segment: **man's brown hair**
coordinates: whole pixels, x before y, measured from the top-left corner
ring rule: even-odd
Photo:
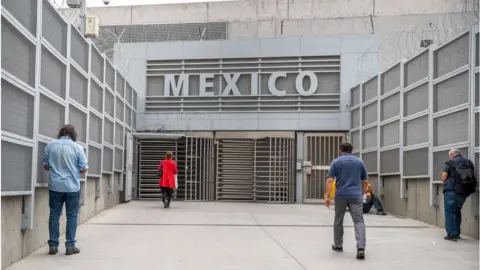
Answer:
[[[169,151],[166,153],[166,159],[172,159],[173,155],[173,152]]]

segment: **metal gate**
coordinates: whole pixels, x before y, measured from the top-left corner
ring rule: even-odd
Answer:
[[[161,193],[158,185],[159,179],[157,175],[157,169],[159,162],[165,158],[166,152],[170,151],[174,152],[174,156],[178,169],[178,187],[175,193],[175,198],[182,200],[209,201],[214,200],[215,182],[215,174],[214,143],[213,138],[199,137],[195,137],[180,135],[177,136],[160,134],[150,134],[146,135],[138,134],[139,138],[140,149],[139,184],[139,199],[161,199]]]
[[[325,180],[332,160],[336,158],[340,155],[340,144],[346,140],[346,136],[345,133],[304,133],[304,170],[303,184],[304,202],[308,203],[315,202],[319,202],[323,201],[325,190]]]
[[[270,137],[262,138],[242,138],[238,139],[232,138],[218,139],[217,154],[217,200],[224,201],[248,201],[281,203],[289,203],[295,200],[295,170],[294,154],[295,140],[292,138]]]

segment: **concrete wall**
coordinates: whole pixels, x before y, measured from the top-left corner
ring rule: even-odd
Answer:
[[[430,206],[429,197],[430,182],[428,178],[422,179],[407,179],[408,185],[407,194],[408,198],[404,199],[400,199],[400,181],[399,176],[385,176],[383,179],[383,193],[382,200],[385,209],[388,213],[400,216],[414,219],[444,228],[445,224],[444,217],[444,213],[443,194],[441,188],[439,187],[437,200],[438,206]],[[474,200],[476,196],[472,195],[467,200],[464,205],[462,212],[462,234],[479,239],[479,221],[472,212],[476,209],[475,205],[479,202]]]
[[[160,24],[175,23],[190,23],[222,21],[228,22],[228,39],[243,39],[321,36],[330,35],[373,34],[377,36],[380,53],[378,60],[382,70],[395,62],[412,55],[420,49],[420,40],[424,39],[445,40],[473,24],[476,18],[472,12],[475,1],[478,7],[478,0],[432,0],[424,1],[406,0],[402,1],[390,0],[361,0],[357,1],[343,0],[322,1],[312,0],[244,0],[240,1],[143,6],[111,7],[95,7],[88,10],[90,14],[99,17],[102,25]],[[360,74],[365,69],[370,70],[371,61],[365,61],[359,69]],[[71,18],[71,10],[64,10],[65,15]]]
[[[38,249],[46,245],[49,238],[48,223],[49,216],[48,195],[48,188],[37,188],[35,199],[35,221],[34,228],[23,233],[20,229],[22,216],[22,196],[1,197],[1,223],[2,255],[1,260],[3,269],[33,252]],[[109,194],[108,188],[104,188],[103,193],[97,200],[95,197],[95,180],[88,179],[85,204],[80,207],[79,224],[84,223],[104,210],[116,205],[120,203],[120,195],[119,191],[118,180],[114,181],[114,192]],[[60,225],[61,233],[65,233],[66,217],[62,215]],[[108,183],[110,175],[103,175],[103,186],[108,187]],[[64,243],[60,243],[60,249],[64,250]]]

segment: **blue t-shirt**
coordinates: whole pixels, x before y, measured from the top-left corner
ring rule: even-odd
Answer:
[[[46,146],[44,160],[44,164],[49,166],[49,189],[58,192],[78,192],[80,189],[80,170],[88,169],[87,160],[83,148],[78,144],[67,137],[63,137],[50,143]]]
[[[336,187],[335,198],[362,198],[362,181],[367,180],[368,178],[367,171],[362,160],[356,157],[351,154],[343,154],[336,159],[332,161],[330,168],[328,172],[328,177],[331,178],[336,179]]]
[[[445,165],[442,171],[447,173],[448,177],[444,184],[444,192],[447,191],[454,191],[454,184],[455,168],[446,164]],[[453,162],[457,164],[464,163],[468,164],[468,165],[473,167],[474,166],[472,162],[471,161],[467,159],[462,157],[461,155],[458,155],[452,158]]]

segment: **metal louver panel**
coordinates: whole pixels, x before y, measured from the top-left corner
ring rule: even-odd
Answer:
[[[88,155],[89,166],[88,173],[91,174],[97,175],[101,175],[101,170],[102,154],[102,150],[92,146],[89,146]]]
[[[61,16],[55,9],[47,0],[43,0],[42,13],[42,29],[46,29],[42,32],[42,36],[60,53],[64,56],[66,56],[67,42],[67,35],[68,25]]]
[[[463,104],[469,101],[469,97],[470,93],[469,88],[469,72],[464,72],[464,73],[457,75],[442,82],[434,86],[433,99],[434,97],[434,112],[439,112],[458,105]]]
[[[404,138],[404,143],[403,141],[404,146],[408,146],[428,142],[428,133],[429,121],[428,116],[424,116],[404,123],[404,132],[403,134]]]
[[[115,144],[122,146],[123,146],[124,140],[124,129],[122,125],[118,123],[115,123]]]
[[[96,83],[93,79],[90,79],[90,105],[96,110],[101,113],[103,112],[103,94],[104,88]]]
[[[248,139],[221,139],[218,141],[217,156],[217,200],[244,201],[252,201],[254,198],[254,194],[255,146],[255,141]]]
[[[427,77],[428,77],[428,51],[425,52],[417,56],[416,57],[405,64],[405,75],[404,73],[405,81],[405,86],[408,86],[421,80]]]
[[[423,149],[418,149],[410,151],[403,152],[403,176],[423,176],[429,174],[428,169],[429,163],[428,148],[421,148]],[[444,168],[436,168],[438,171]]]
[[[399,115],[400,113],[400,93],[398,93],[388,97],[381,101],[381,121],[386,120]]]
[[[18,30],[2,16],[1,23],[2,27],[1,28],[2,33],[1,38],[2,45],[1,48],[2,60],[1,67],[5,70],[24,82],[33,87],[34,87],[35,77],[35,46]]]
[[[124,108],[125,106],[123,102],[120,98],[117,97],[116,100],[115,110],[116,118],[117,118],[123,122],[124,120]]]
[[[400,135],[399,121],[396,121],[385,125],[380,127],[381,135],[381,147],[383,147],[397,144],[399,143]]]
[[[66,66],[54,55],[44,47],[42,47],[41,62],[41,85],[54,93],[63,99],[65,98],[66,72]]]
[[[113,150],[107,147],[103,147],[103,166],[102,170],[105,172],[112,172],[113,170],[113,162],[114,158],[113,154]]]
[[[400,161],[399,149],[391,149],[393,150],[389,150],[380,152],[380,172],[383,173],[399,173],[400,171],[399,161]]]
[[[89,70],[87,66],[88,64],[89,45],[86,41],[81,35],[73,24],[71,26],[71,58],[85,71]]]
[[[1,152],[2,157],[1,162],[1,180],[2,178],[1,188],[2,192],[13,191],[31,191],[32,155],[32,148],[30,147],[8,142],[1,140],[2,147]]]
[[[104,118],[104,140],[105,142],[113,145],[114,143],[114,123],[106,118]]]
[[[382,75],[381,86],[381,93],[382,95],[387,93],[399,87],[400,87],[400,66],[398,63],[397,65],[393,67]]]
[[[428,83],[425,83],[405,93],[404,94],[404,116],[408,116],[425,110],[429,108],[429,102]]]
[[[89,140],[97,143],[100,144],[102,143],[102,129],[103,123],[102,119],[97,116],[96,114],[92,113],[90,113],[89,132]]]
[[[469,33],[465,33],[462,37],[457,38],[434,53],[434,69],[435,79],[457,69],[469,63]]]
[[[38,142],[37,163],[37,183],[48,183],[49,181],[49,177],[48,173],[49,172],[44,169],[44,163],[45,149],[47,145],[47,144],[42,142]]]
[[[178,160],[176,156],[180,155],[176,148],[176,141],[173,139],[157,139],[150,139],[140,140],[140,151],[139,180],[139,199],[161,199],[161,192],[159,186],[159,177],[157,174],[157,168],[160,161],[165,159],[166,152],[170,151],[174,152],[175,160]],[[177,161],[177,166],[179,171],[178,178],[179,185],[178,190],[184,190],[185,168],[185,162],[181,163]],[[185,147],[182,147],[182,154],[185,150]],[[184,197],[183,193],[180,197]],[[177,197],[179,195],[177,190]]]
[[[123,171],[123,150],[119,148],[115,148],[114,157],[114,170],[119,171]]]
[[[362,149],[367,149],[375,147],[377,147],[377,130],[378,130],[377,126],[375,126],[373,127],[362,131],[363,133],[362,140],[363,138]]]
[[[30,138],[33,138],[34,105],[34,97],[26,92],[19,89],[2,78],[1,83],[1,96],[2,100],[1,109],[1,129],[10,132]]]
[[[377,168],[377,151],[372,151],[374,152],[363,153],[363,155],[362,159],[366,168],[368,173],[377,173],[378,169]]]
[[[377,121],[378,120],[377,103],[379,101],[376,101],[371,104],[367,105],[369,106],[364,107],[362,112],[363,114],[363,119],[362,123],[363,125],[367,125]]]
[[[363,85],[363,98],[362,102],[365,102],[374,98],[377,97],[378,93],[377,90],[378,88],[377,77],[375,77],[371,79]]]
[[[468,135],[469,131],[468,124],[468,117],[469,111],[467,110],[457,112],[434,119],[434,140],[433,145],[436,146],[468,141]]]
[[[55,138],[60,128],[64,125],[65,119],[65,107],[53,100],[43,95],[40,95],[40,115],[42,116],[39,120],[39,133],[48,137]]]
[[[1,5],[19,21],[32,35],[36,36],[37,9],[37,5],[38,1],[36,0],[17,0],[13,1],[2,1]]]
[[[69,123],[75,126],[75,127],[77,131],[77,139],[78,141],[86,143],[87,127],[87,114],[73,106],[74,105],[69,105]]]
[[[360,87],[358,86],[356,87],[351,89],[351,99],[350,103],[351,107],[358,105],[360,102]]]
[[[71,66],[70,71],[70,97],[85,107],[89,106],[88,105],[88,81],[75,67]]]

